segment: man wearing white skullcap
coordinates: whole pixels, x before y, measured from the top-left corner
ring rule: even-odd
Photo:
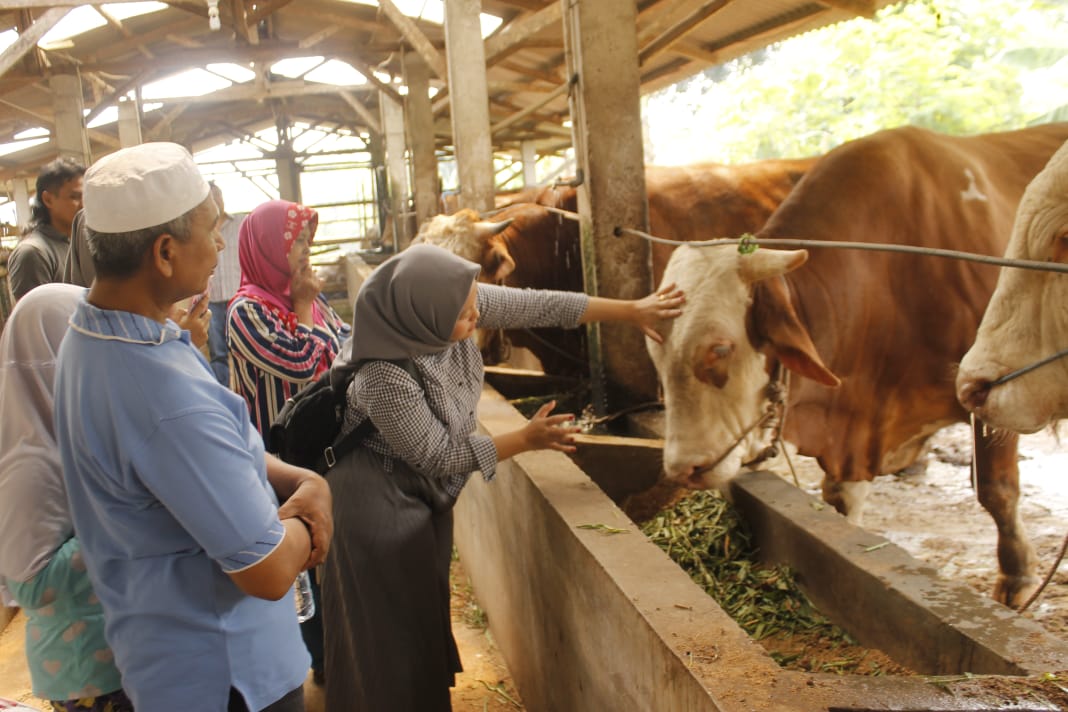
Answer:
[[[77,308],[57,360],[55,419],[66,489],[92,583],[105,609],[106,635],[135,709],[178,712],[187,710],[296,712],[303,709],[302,685],[311,662],[299,635],[291,585],[299,572],[323,561],[332,531],[329,490],[322,477],[266,455],[243,400],[216,381],[205,359],[167,314],[174,302],[204,292],[218,256],[217,207],[190,153],[173,143],[149,143],[112,153],[89,168],[84,177],[84,215],[96,279]]]

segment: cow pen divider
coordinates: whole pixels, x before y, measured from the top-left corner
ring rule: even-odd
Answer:
[[[1068,646],[1038,625],[960,585],[945,582],[898,547],[873,534],[854,527],[828,508],[814,508],[813,498],[770,473],[751,473],[734,480],[732,499],[751,526],[764,556],[795,568],[799,584],[822,611],[866,646],[876,648],[921,674],[944,676],[935,684],[921,677],[871,677],[782,670],[721,608],[633,524],[605,492],[619,498],[648,484],[658,442],[638,439],[601,447],[588,437],[584,451],[608,464],[595,474],[604,490],[568,457],[553,451],[527,452],[499,465],[496,483],[473,477],[456,505],[456,545],[491,630],[529,711],[557,711],[842,710],[935,710],[1056,709],[1023,686],[1013,692],[1012,681],[1030,675],[1068,670]],[[489,385],[480,404],[480,429],[493,436],[518,428],[526,419]]]

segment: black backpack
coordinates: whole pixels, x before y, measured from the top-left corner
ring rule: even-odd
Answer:
[[[346,396],[348,387],[355,375],[368,360],[363,360],[355,363],[338,363],[317,378],[315,382],[287,400],[269,428],[267,449],[285,462],[324,474],[338,461],[360,444],[377,429],[369,417],[352,431],[342,437],[341,433],[347,401]],[[408,373],[423,387],[423,381],[414,363],[409,359],[388,360]]]

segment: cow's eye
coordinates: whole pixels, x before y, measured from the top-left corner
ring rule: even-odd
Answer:
[[[1055,238],[1053,245],[1053,249],[1050,261],[1061,263],[1068,263],[1068,231]]]

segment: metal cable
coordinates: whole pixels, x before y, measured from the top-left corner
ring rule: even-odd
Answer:
[[[617,236],[628,234],[661,244],[703,247],[737,245],[742,252],[750,252],[761,246],[802,248],[819,247],[913,254],[955,259],[999,266],[1063,273],[1068,273],[1068,264],[1005,258],[951,250],[905,245],[800,239],[792,238],[771,238],[756,240],[750,233],[737,238],[722,238],[700,241],[682,241],[663,238],[632,228],[616,227],[613,232]],[[575,220],[581,219],[578,213],[548,206],[539,206],[548,211]],[[482,214],[486,217],[500,212],[504,208]]]

